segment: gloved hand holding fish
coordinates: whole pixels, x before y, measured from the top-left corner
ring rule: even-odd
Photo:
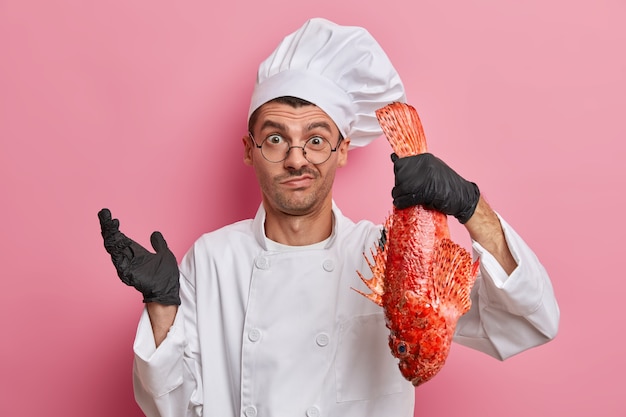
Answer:
[[[473,215],[480,194],[476,185],[463,179],[444,163],[428,153],[424,132],[418,114],[412,106],[401,103],[393,103],[378,110],[376,114],[384,134],[394,150],[394,167],[396,182],[393,192],[394,202],[393,213],[386,219],[380,243],[371,251],[372,261],[365,256],[373,275],[369,280],[357,271],[362,280],[373,293],[369,294],[357,291],[384,308],[387,326],[390,330],[389,345],[394,356],[399,359],[399,367],[403,376],[417,386],[429,380],[441,370],[448,356],[457,320],[471,308],[470,293],[478,272],[478,261],[473,262],[470,252],[451,240],[447,222],[447,214],[454,215],[463,224]]]
[[[464,179],[442,161],[433,155],[427,152],[401,158],[395,153],[391,155],[394,163],[395,185],[392,191],[393,204],[396,208],[401,209],[417,205],[421,205],[455,217],[464,225],[475,211],[480,195],[479,189],[475,184]]]

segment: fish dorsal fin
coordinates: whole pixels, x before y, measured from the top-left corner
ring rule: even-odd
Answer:
[[[471,304],[470,293],[475,281],[478,269],[478,261],[473,262],[470,254],[466,249],[449,239],[442,239],[439,243],[435,251],[432,267],[433,269],[433,303],[441,308],[448,310],[457,318],[469,311]]]

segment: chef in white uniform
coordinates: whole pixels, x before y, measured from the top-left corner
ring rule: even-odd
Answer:
[[[335,171],[347,163],[348,149],[365,145],[382,134],[373,111],[395,101],[406,101],[401,80],[380,46],[364,28],[340,26],[323,19],[312,19],[286,38],[260,66],[250,108],[248,133],[243,139],[245,163],[255,169],[263,197],[256,216],[201,236],[178,264],[158,231],[150,239],[156,253],[149,252],[119,231],[119,222],[104,208],[99,214],[105,245],[122,280],[142,291],[146,307],[140,320],[134,345],[134,384],[136,399],[146,416],[285,417],[305,416],[360,417],[414,416],[414,387],[402,377],[387,342],[389,334],[381,308],[351,289],[365,290],[355,271],[369,272],[363,253],[368,253],[381,236],[381,226],[368,221],[354,222],[343,215],[331,197]],[[463,179],[431,154],[428,159],[393,158],[396,181],[392,196],[398,208],[422,203],[457,218],[466,227],[473,240],[474,255],[480,258],[480,274],[474,287],[472,310],[459,320],[454,340],[502,360],[555,337],[560,314],[547,273],[523,239],[483,200],[476,185]]]

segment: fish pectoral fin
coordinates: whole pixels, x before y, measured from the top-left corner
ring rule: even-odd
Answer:
[[[449,239],[442,239],[436,249],[433,265],[433,295],[439,304],[444,304],[449,307],[458,312],[460,316],[469,311],[471,304],[470,294],[476,278],[478,270],[478,261],[473,262],[471,254],[467,250],[456,243]]]
[[[382,294],[377,294],[379,293],[374,292],[367,294],[353,287],[351,287],[354,291],[360,294],[373,302],[378,305],[382,307],[383,306],[382,299]]]
[[[370,253],[372,260],[363,254],[368,266],[372,273],[372,278],[368,279],[359,271],[356,271],[362,282],[373,292],[370,294],[366,294],[359,290],[352,288],[357,292],[379,305],[382,306],[382,296],[384,292],[384,283],[386,267],[387,253],[388,244],[387,237],[387,232],[391,224],[391,215],[386,220],[385,225],[381,233],[381,236],[374,248],[370,249]]]

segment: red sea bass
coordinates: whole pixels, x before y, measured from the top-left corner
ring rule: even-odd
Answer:
[[[384,308],[387,326],[390,330],[389,345],[394,356],[399,359],[399,368],[404,377],[417,386],[429,380],[441,370],[449,353],[452,339],[458,319],[469,310],[471,305],[470,294],[478,269],[478,262],[473,262],[469,252],[451,240],[446,215],[422,206],[416,206],[403,209],[395,208],[386,221],[384,230],[378,246],[372,252],[373,262],[367,261],[373,274],[372,279],[366,279],[359,271],[359,276],[373,293],[369,294],[360,293]],[[405,157],[427,152],[426,140],[418,114],[412,106],[401,103],[393,103],[375,112],[387,139],[398,156]]]

